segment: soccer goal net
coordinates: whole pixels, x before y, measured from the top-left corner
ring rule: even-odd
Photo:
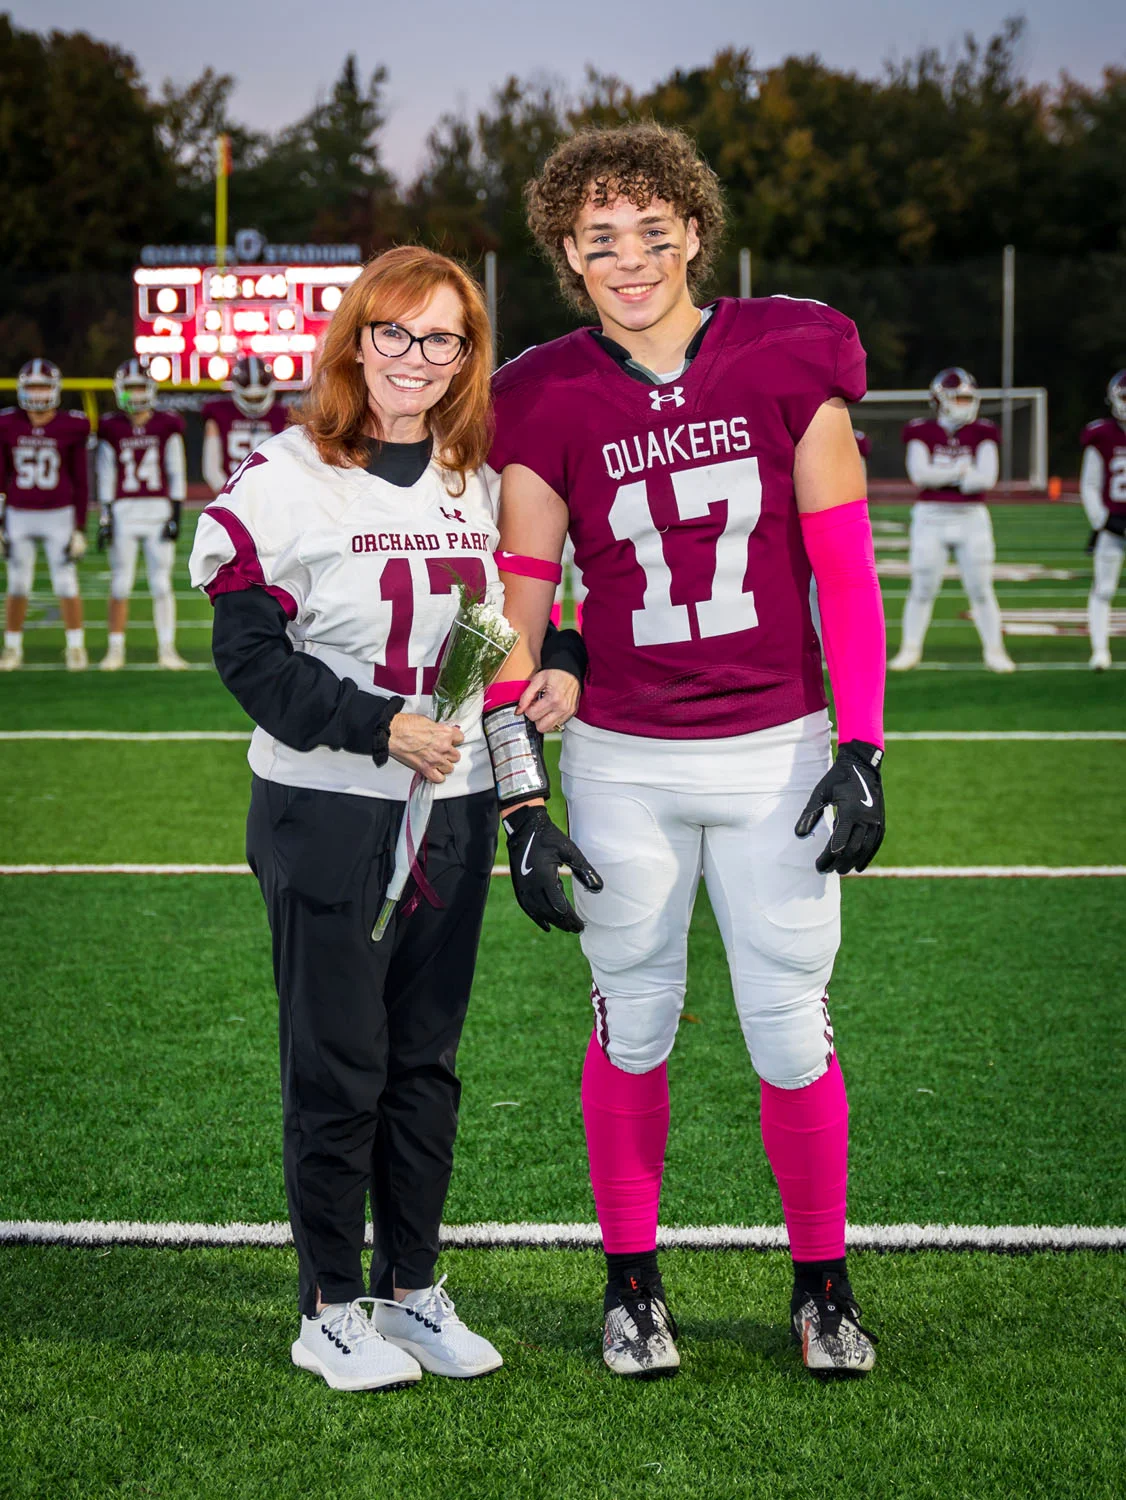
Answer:
[[[999,388],[982,388],[980,416],[996,422],[1002,433],[1002,480],[1033,491],[1043,491],[1048,483],[1047,422],[1047,391],[1040,387],[1021,387],[1006,392]],[[884,480],[901,480],[904,476],[904,449],[900,435],[905,422],[933,414],[928,390],[870,390],[859,404],[852,408],[853,426],[867,435],[872,446],[867,461],[869,477]]]

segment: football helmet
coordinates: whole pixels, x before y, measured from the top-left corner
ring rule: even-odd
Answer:
[[[118,407],[129,416],[136,416],[152,410],[156,403],[157,385],[139,359],[135,357],[122,363],[115,371],[113,389]]]
[[[1126,368],[1117,372],[1108,383],[1106,401],[1114,417],[1122,426],[1126,427]]]
[[[264,416],[271,408],[275,399],[272,374],[268,366],[257,356],[252,355],[238,359],[230,378],[231,394],[236,406],[243,415],[250,417]]]
[[[974,421],[977,417],[980,405],[980,396],[975,378],[961,367],[948,367],[938,372],[930,384],[929,391],[932,404],[940,421],[956,428]]]
[[[20,368],[17,378],[17,399],[19,407],[28,412],[43,412],[52,411],[60,407],[62,380],[60,369],[52,362],[42,357],[29,360]]]

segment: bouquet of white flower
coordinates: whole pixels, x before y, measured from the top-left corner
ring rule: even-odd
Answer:
[[[520,637],[503,616],[459,579],[455,587],[460,603],[443,651],[433,695],[433,716],[437,722],[451,722],[494,679]],[[410,874],[414,873],[420,886],[423,882],[418,862],[433,803],[435,786],[418,772],[413,779],[398,838],[393,873],[371,937],[377,942],[383,937]]]

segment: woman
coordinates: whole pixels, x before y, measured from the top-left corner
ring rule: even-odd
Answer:
[[[429,717],[436,666],[457,607],[456,580],[497,599],[495,506],[483,466],[490,438],[490,332],[479,288],[456,263],[419,247],[400,247],[375,259],[347,291],[330,325],[298,423],[254,451],[201,518],[191,559],[192,580],[214,604],[214,656],[222,679],[257,724],[248,756],[253,776],[247,845],[269,912],[280,1014],[285,1180],[300,1269],[301,1328],[292,1359],[341,1390],[412,1384],[425,1370],[461,1378],[488,1373],[503,1362],[492,1344],[463,1325],[435,1272],[441,1218],[450,1175],[460,1086],[454,1070],[496,845],[497,799],[477,702],[456,726]],[[371,933],[392,869],[398,828],[413,774],[435,783],[435,802],[422,856],[424,871],[377,943]],[[539,717],[566,718],[578,696],[574,678],[548,671],[540,684]],[[369,1296],[365,1296],[361,1257],[368,1194],[375,1228]]]

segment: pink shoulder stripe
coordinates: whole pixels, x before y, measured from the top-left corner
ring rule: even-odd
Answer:
[[[294,619],[298,611],[296,601],[285,589],[267,584],[253,539],[243,523],[227,508],[212,505],[204,513],[220,524],[226,531],[235,549],[235,557],[220,568],[210,583],[203,587],[212,602],[220,594],[238,592],[254,587],[261,588],[280,603],[289,619]]]

